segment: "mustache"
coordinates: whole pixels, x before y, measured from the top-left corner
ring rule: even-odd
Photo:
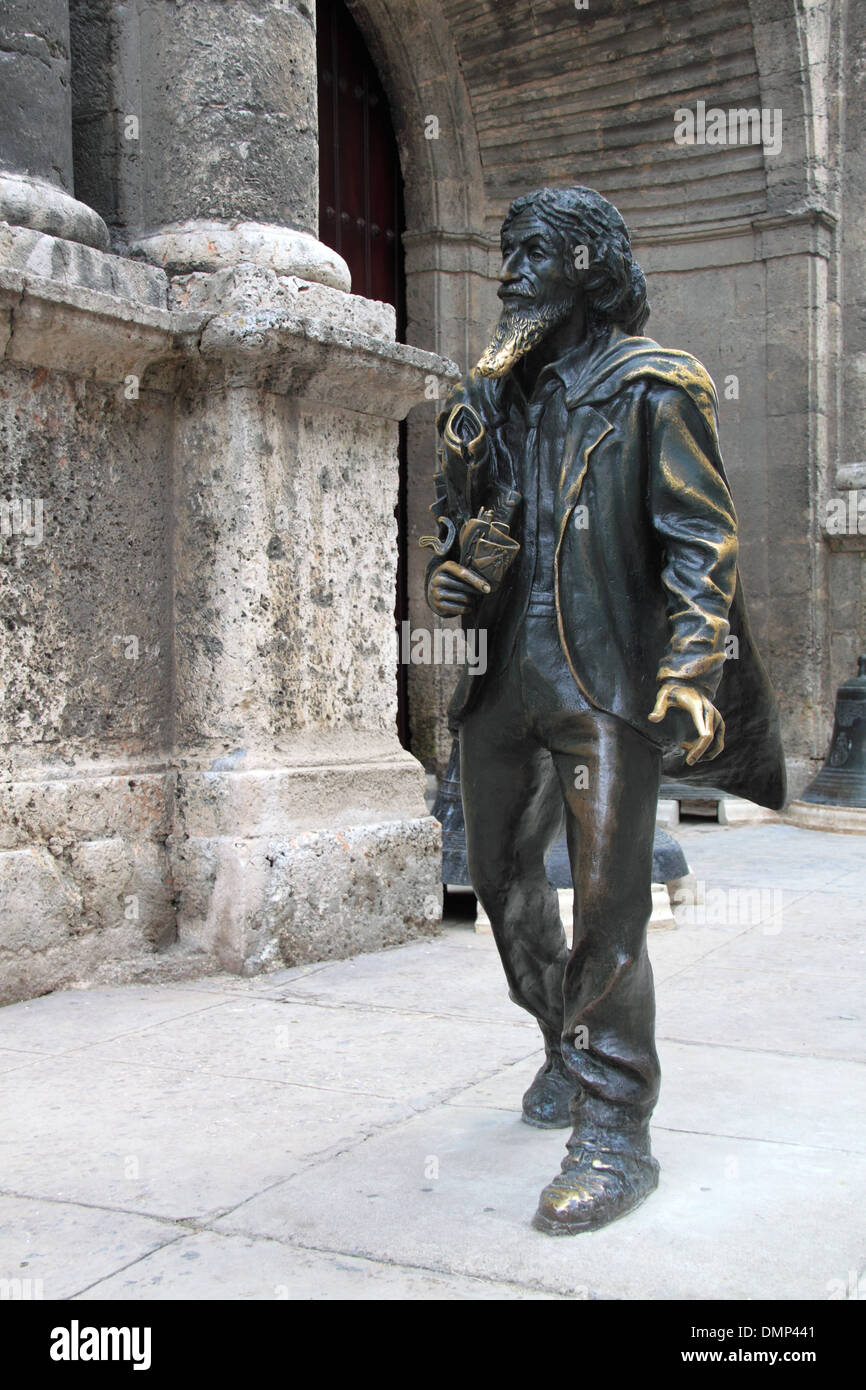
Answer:
[[[527,288],[522,288],[513,284],[503,284],[497,291],[497,295],[501,300],[512,299],[534,300],[534,296],[533,292]]]
[[[533,302],[531,306],[505,302],[503,309],[490,342],[475,368],[483,377],[502,377],[550,332],[566,320],[574,307],[574,297],[570,296],[555,302],[539,306]],[[531,301],[532,295],[519,291],[514,297]]]

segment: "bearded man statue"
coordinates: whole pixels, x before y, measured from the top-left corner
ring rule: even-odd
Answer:
[[[459,733],[468,863],[472,884],[490,919],[512,999],[539,1021],[546,1059],[523,1098],[523,1118],[530,1125],[571,1129],[561,1170],[541,1194],[534,1225],[552,1235],[596,1228],[629,1212],[658,1185],[658,1165],[651,1152],[650,1124],[661,1076],[654,1038],[654,988],[647,948],[654,828],[661,771],[730,791],[777,809],[784,801],[785,777],[774,698],[748,629],[737,569],[737,520],[719,452],[716,389],[698,360],[641,336],[649,313],[645,279],[632,254],[628,231],[617,209],[591,188],[531,192],[512,203],[502,227],[501,317],[480,363],[455,387],[439,417],[440,459],[434,517],[447,528],[427,577],[427,600],[437,614],[487,632],[487,673],[462,676],[450,709],[451,728]],[[573,945],[568,947],[544,858],[565,827],[574,888]],[[468,526],[494,526],[499,516],[499,567],[493,579],[460,542]],[[480,519],[460,514],[459,497]]]

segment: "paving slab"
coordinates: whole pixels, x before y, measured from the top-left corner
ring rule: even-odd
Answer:
[[[317,1300],[384,1301],[401,1300],[444,1301],[559,1300],[564,1296],[523,1289],[519,1284],[431,1272],[421,1268],[300,1249],[267,1240],[204,1232],[184,1238],[89,1288],[80,1298],[122,1300]]]
[[[794,902],[784,902],[780,914],[757,929],[739,933],[724,943],[713,963],[732,968],[740,965],[760,969],[783,970],[787,972],[850,976],[856,973],[862,980],[866,972],[866,911],[860,903],[828,892],[808,893]]]
[[[218,1006],[220,1000],[172,985],[149,985],[61,991],[32,1000],[0,1007],[0,1047],[25,1052],[57,1054],[139,1031],[170,1019],[202,1012]]]
[[[184,980],[183,987],[196,992],[247,997],[279,997],[284,986],[293,981],[303,979],[310,975],[329,970],[342,963],[341,961],[326,961],[265,972],[250,976],[240,976],[221,971],[195,980]]]
[[[0,1195],[0,1278],[30,1280],[29,1295],[50,1300],[68,1298],[94,1282],[107,1277],[156,1250],[179,1239],[180,1233],[170,1224],[141,1217],[133,1213],[73,1204]]]
[[[661,1094],[653,1119],[663,1128],[816,1147],[866,1153],[866,1067],[863,1063],[785,1056],[702,1044],[678,1044],[660,1039],[658,1047],[662,1070]],[[491,1107],[519,1119],[522,1095],[543,1058],[541,1050],[531,1061],[518,1063],[460,1092],[447,1103],[458,1108]]]
[[[276,1081],[401,1100],[417,1106],[429,1104],[483,1075],[526,1055],[534,1046],[537,1030],[531,1019],[512,1006],[510,1021],[496,1023],[418,1013],[409,1014],[324,1002],[306,1003],[259,998],[224,1001],[204,1012],[171,1021],[91,1049],[91,1066],[97,1057],[134,1064],[144,1054],[169,1067],[193,1067],[213,1075]]]
[[[866,1027],[862,978],[852,976],[801,974],[790,971],[757,970],[748,965],[729,968],[705,961],[663,982],[657,990],[657,1037],[702,1042],[766,1051],[781,1051],[800,1056],[836,1057],[842,1060],[866,1060]]]
[[[0,1074],[20,1068],[41,1055],[31,1051],[22,1051],[0,1050]]]
[[[675,835],[683,848],[692,873],[699,879],[721,882],[737,881],[745,885],[778,887],[784,890],[814,891],[827,890],[849,892],[858,872],[862,881],[863,842],[860,836],[834,835],[778,824],[756,826],[745,828],[681,824]]]
[[[663,1168],[660,1188],[640,1209],[601,1231],[553,1240],[529,1225],[539,1190],[557,1171],[563,1140],[559,1134],[535,1130],[493,1110],[447,1106],[424,1114],[333,1159],[326,1169],[311,1168],[219,1218],[216,1229],[277,1238],[360,1256],[497,1279],[580,1298],[595,1297],[628,1299],[825,1298],[829,1282],[862,1263],[862,1157],[789,1145],[656,1130],[653,1144]]]
[[[291,981],[280,993],[281,998],[321,1000],[327,1002],[353,1004],[493,1022],[511,1022],[528,1018],[510,999],[493,937],[478,935],[471,926],[451,931],[444,939],[407,946],[397,951],[359,956],[301,980]]]
[[[703,925],[686,928],[676,926],[672,929],[649,933],[648,946],[656,987],[662,982],[690,967],[711,959],[727,944],[737,939],[745,931],[741,926],[712,925]]]
[[[386,1099],[307,1087],[111,1061],[87,1052],[43,1060],[10,1073],[0,1081],[0,1111],[6,1117],[0,1139],[0,1170],[3,1190],[34,1196],[112,1206],[177,1219],[201,1217],[232,1205],[296,1170],[311,1156],[358,1139],[410,1113],[410,1107]]]
[[[662,1074],[661,1096],[653,1119],[666,1128],[866,1154],[866,1063],[810,1057],[793,1057],[737,1048],[674,1043],[661,1040],[659,1046]]]

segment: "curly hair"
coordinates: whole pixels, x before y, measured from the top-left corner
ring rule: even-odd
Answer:
[[[628,229],[618,210],[595,190],[584,186],[574,186],[562,189],[543,188],[513,200],[503,223],[503,237],[511,222],[522,212],[531,211],[547,226],[567,265],[569,278],[585,296],[590,332],[596,332],[615,324],[630,334],[641,334],[650,312],[644,274],[632,254]],[[584,270],[575,266],[575,252],[582,245],[587,248],[589,264]]]

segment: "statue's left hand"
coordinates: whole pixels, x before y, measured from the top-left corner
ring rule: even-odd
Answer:
[[[651,722],[661,722],[671,706],[680,707],[688,713],[697,732],[697,738],[680,745],[687,753],[686,761],[690,766],[706,755],[708,761],[718,756],[724,748],[725,725],[721,716],[708,697],[695,687],[685,683],[674,681],[666,681],[659,688],[657,699],[653,710],[648,717]]]

